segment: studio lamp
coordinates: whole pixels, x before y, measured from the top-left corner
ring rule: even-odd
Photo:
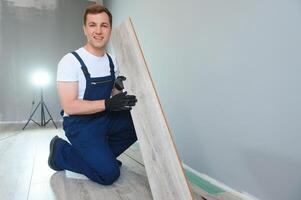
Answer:
[[[57,127],[46,105],[44,101],[43,92],[43,88],[49,84],[49,78],[50,80],[48,73],[45,71],[36,71],[32,76],[32,81],[34,85],[40,88],[40,101],[31,114],[30,112],[30,116],[27,122],[23,128],[23,131],[31,120],[32,121],[41,127],[46,125],[49,121],[52,121],[55,127],[57,128]],[[33,120],[32,118],[39,107],[41,107],[41,111],[40,115],[41,119],[41,122],[39,123]],[[45,109],[49,116],[49,119],[46,121],[45,113]]]

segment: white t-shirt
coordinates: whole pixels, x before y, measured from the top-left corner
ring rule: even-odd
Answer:
[[[84,94],[86,86],[86,79],[81,68],[81,65],[74,55],[69,53],[63,57],[60,61],[58,65],[57,74],[57,81],[67,81],[69,82],[78,81],[79,88],[78,89],[78,99],[83,99]],[[94,55],[89,52],[83,47],[82,47],[75,51],[81,57],[87,68],[90,74],[91,78],[96,77],[102,77],[110,75],[110,70],[109,59],[107,55],[99,57]],[[114,69],[115,73],[115,77],[117,77],[119,73],[118,67],[116,63],[115,58],[109,54],[113,61],[115,67]]]

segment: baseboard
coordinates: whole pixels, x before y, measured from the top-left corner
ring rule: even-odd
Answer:
[[[0,124],[23,124],[24,122],[24,124],[28,121],[0,121]]]
[[[230,194],[243,200],[260,200],[252,195],[251,195],[246,192],[239,192],[220,182],[212,178],[205,174],[200,173],[187,165],[183,163],[183,167],[185,171],[185,173],[189,181],[201,189],[208,193],[213,195],[216,194],[220,194],[224,192],[230,193]]]
[[[27,123],[27,120],[22,120],[24,121],[0,121],[0,124],[23,124]],[[63,122],[63,119],[59,119],[61,120],[56,120],[53,122],[58,123],[56,122],[61,123]],[[29,123],[33,123],[31,120]],[[39,122],[38,120],[37,122]]]

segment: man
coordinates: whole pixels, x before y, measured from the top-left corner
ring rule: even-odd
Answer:
[[[122,91],[125,77],[119,77],[115,78],[118,73],[116,64],[105,49],[110,37],[112,28],[112,15],[107,9],[99,4],[93,4],[86,9],[84,16],[84,23],[83,27],[84,33],[87,38],[87,42],[85,46],[75,51],[64,56],[58,64],[57,79],[57,86],[61,104],[64,111],[64,116],[63,127],[66,135],[70,143],[56,136],[50,141],[50,151],[48,162],[50,168],[57,171],[64,170],[68,170],[86,175],[91,180],[104,185],[109,185],[119,178],[120,172],[119,168],[122,164],[116,158],[137,140],[135,131],[130,113],[130,109],[136,104],[136,97],[127,93]]]

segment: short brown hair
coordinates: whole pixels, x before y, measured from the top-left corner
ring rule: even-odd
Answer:
[[[100,4],[96,3],[95,3],[91,5],[86,8],[84,15],[84,25],[86,25],[86,21],[88,13],[89,14],[98,14],[104,12],[109,16],[110,24],[111,28],[112,26],[112,15],[109,10]]]

